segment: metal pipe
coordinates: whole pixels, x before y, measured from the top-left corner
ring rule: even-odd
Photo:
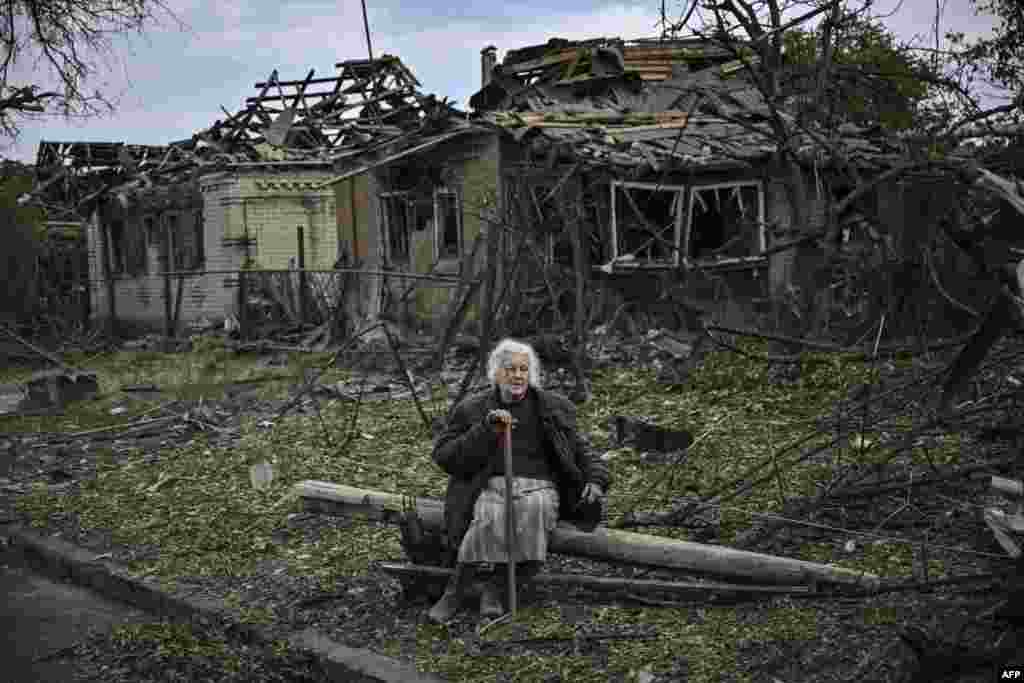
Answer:
[[[366,0],[362,0],[362,8],[365,32],[366,36],[369,59],[372,66],[373,60],[372,48],[366,5]]]

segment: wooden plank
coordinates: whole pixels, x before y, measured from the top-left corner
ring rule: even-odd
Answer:
[[[565,522],[561,522],[550,536],[550,548],[555,552],[642,565],[664,567],[738,579],[785,585],[800,585],[815,582],[860,586],[875,590],[880,584],[877,576],[840,567],[711,545],[682,541],[599,527],[594,532],[586,533]],[[395,494],[320,481],[301,481],[293,488],[307,510],[345,514],[358,513],[384,522],[397,523],[401,519],[403,496]],[[443,528],[443,501],[419,498],[414,502],[425,526],[433,529]]]
[[[539,585],[572,586],[581,586],[595,590],[608,591],[626,590],[638,593],[668,593],[685,596],[692,596],[696,594],[739,594],[784,595],[809,593],[809,588],[805,586],[770,586],[733,584],[714,582],[670,581],[613,577],[598,577],[582,574],[565,574],[539,573],[530,580]],[[452,569],[432,566],[383,562],[379,566],[382,571],[398,576],[423,576],[439,578],[448,578],[453,573]]]
[[[304,84],[336,83],[340,79],[336,76],[331,77],[327,77],[305,80],[281,81],[278,83],[282,86],[298,86]],[[268,86],[268,82],[259,82],[253,86],[257,88],[263,88]]]
[[[254,103],[280,101],[283,102],[294,99],[294,95],[282,93],[277,95],[267,95],[255,96],[246,98],[246,103]],[[314,92],[305,93],[304,96],[309,98],[314,97],[330,97],[336,94],[334,91],[318,91]]]
[[[625,128],[607,128],[606,131],[619,142],[625,142],[646,141],[662,139],[671,139],[679,135],[679,130],[687,128],[687,121],[636,126]]]
[[[536,70],[571,61],[577,58],[579,48],[571,48],[573,49],[563,50],[540,58],[508,65],[502,65],[502,74],[520,74]]]
[[[689,119],[686,112],[673,110],[648,114],[628,114],[617,111],[573,114],[557,114],[538,112],[510,113],[498,113],[497,118],[499,124],[520,123],[524,125],[543,127],[582,127],[595,124],[617,124],[623,127],[622,130],[655,130],[661,127],[674,127],[685,126]]]

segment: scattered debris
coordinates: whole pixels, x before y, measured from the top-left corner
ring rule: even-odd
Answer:
[[[269,487],[274,478],[274,468],[272,464],[268,462],[263,462],[250,465],[250,480],[254,489],[260,490],[264,490]]]
[[[0,415],[5,414],[9,414],[17,412],[23,403],[26,397],[25,391],[23,386],[14,384],[7,384],[5,385],[0,385]]]
[[[96,398],[99,388],[96,373],[70,371],[61,369],[41,372],[34,375],[26,382],[28,396],[20,409],[33,410],[51,408],[61,408],[67,403]]]
[[[619,415],[614,415],[609,421],[615,443],[620,446],[631,446],[639,451],[654,451],[660,453],[668,453],[685,451],[693,441],[693,435],[687,430],[671,429],[655,425],[643,419]]]
[[[155,384],[134,384],[132,385],[126,385],[121,387],[121,390],[125,392],[132,392],[153,393],[161,391]]]

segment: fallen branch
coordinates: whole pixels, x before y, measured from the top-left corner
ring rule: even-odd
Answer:
[[[347,351],[350,347],[354,346],[357,340],[366,334],[383,325],[383,323],[375,323],[371,325],[351,336],[342,347],[335,352],[328,363],[314,374],[300,391],[286,404],[280,408],[274,419],[279,419],[299,403],[306,394],[308,394],[317,383],[322,375],[329,369],[334,366],[341,354]]]
[[[77,371],[64,363],[60,358],[51,353],[32,344],[15,333],[6,325],[2,325],[0,328],[13,339],[27,348],[59,367],[67,373],[74,379],[77,377]]]
[[[148,419],[148,420],[137,421],[115,425],[66,434],[66,438],[71,439],[109,431],[116,431],[124,429],[132,429],[164,422],[181,419],[180,416],[175,415]]]
[[[389,346],[398,366],[399,371],[411,394],[418,412],[428,433],[431,433],[431,421],[424,409],[417,393],[410,373],[398,349],[397,343],[387,325],[383,327]]]
[[[936,589],[975,583],[991,583],[1014,576],[1017,570],[1013,568],[1001,572],[966,575],[927,581],[884,581],[875,589],[868,591],[843,591],[841,597],[847,599],[857,599],[892,593],[911,591],[928,592]],[[792,599],[806,600],[823,599],[833,599],[839,596],[833,591],[817,591],[801,594],[793,594]]]
[[[707,330],[780,342],[820,351],[847,354],[858,358],[869,357],[872,353],[858,348],[846,347],[840,345],[748,329],[730,327],[719,325],[706,325]],[[928,350],[938,350],[964,344],[974,335],[973,333],[946,340],[939,340],[928,344],[924,347]],[[879,346],[877,351],[884,353],[897,353],[909,350],[920,350],[921,346],[910,346],[900,345]]]
[[[989,462],[961,467],[942,474],[875,485],[869,485],[832,492],[831,498],[835,500],[854,498],[866,498],[914,487],[928,486],[943,483],[981,471],[1011,466],[1019,461],[1019,456],[1011,456]]]

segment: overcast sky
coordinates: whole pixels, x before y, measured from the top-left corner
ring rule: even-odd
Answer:
[[[115,115],[74,122],[52,117],[24,123],[19,141],[0,149],[0,155],[34,163],[38,141],[120,141],[135,144],[163,144],[188,137],[223,117],[220,106],[236,112],[254,92],[254,85],[277,67],[281,80],[300,79],[313,67],[317,76],[334,75],[336,62],[367,57],[360,0],[281,0],[274,2],[167,0],[185,28],[165,18],[161,28],[142,37],[122,38],[115,45],[118,58],[93,85],[119,100]],[[628,38],[655,37],[659,2],[622,3],[560,0],[557,11],[539,0],[505,0],[501,3],[452,0],[367,0],[374,56],[386,53],[399,56],[419,79],[425,92],[449,97],[463,109],[480,84],[480,49],[489,44],[497,45],[499,61],[507,49],[542,43],[553,37],[579,39],[604,36]],[[908,41],[916,35],[930,42],[936,0],[876,0],[876,14],[892,13],[885,21],[898,36]],[[971,35],[987,34],[993,24],[991,18],[975,16],[968,0],[938,0],[944,5],[943,30],[963,31]],[[668,8],[678,14],[682,0],[668,0]]]

